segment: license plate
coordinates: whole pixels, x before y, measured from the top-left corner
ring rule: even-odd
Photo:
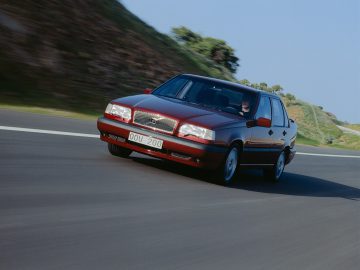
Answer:
[[[131,141],[141,144],[149,146],[154,148],[161,149],[162,149],[163,141],[163,140],[158,139],[148,136],[146,136],[139,134],[131,132],[129,134],[128,140]]]

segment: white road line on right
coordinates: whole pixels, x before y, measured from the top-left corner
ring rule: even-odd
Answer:
[[[350,155],[344,155],[330,154],[326,154],[312,153],[300,152],[296,152],[296,155],[300,155],[315,156],[330,157],[351,158],[360,158],[360,156]]]

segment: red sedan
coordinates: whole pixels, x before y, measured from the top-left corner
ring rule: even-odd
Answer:
[[[218,171],[218,179],[224,184],[229,184],[237,177],[240,166],[249,167],[259,167],[263,169],[266,176],[276,181],[280,178],[285,167],[293,158],[295,154],[295,142],[297,127],[293,120],[289,119],[281,99],[276,95],[244,86],[236,83],[194,75],[184,74],[171,79],[152,91],[148,90],[145,94],[130,96],[113,100],[107,107],[103,117],[99,118],[97,124],[103,141],[107,142],[110,153],[117,156],[126,157],[134,151],[155,157],[185,164],[190,166]]]

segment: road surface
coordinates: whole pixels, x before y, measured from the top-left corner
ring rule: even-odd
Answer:
[[[287,167],[280,183],[276,184],[269,183],[256,171],[245,172],[238,184],[232,187],[222,187],[207,181],[206,175],[196,170],[181,166],[172,165],[158,160],[136,154],[129,159],[116,158],[108,154],[105,143],[95,138],[24,132],[0,129],[0,269],[103,269],[308,269],[357,269],[360,264],[360,159],[352,156],[359,156],[360,152],[299,146],[298,151],[305,153],[325,154],[320,156],[297,155],[292,164]],[[77,133],[97,134],[95,122],[0,110],[0,126],[27,128]]]

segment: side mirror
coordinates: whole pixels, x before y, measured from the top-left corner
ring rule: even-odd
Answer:
[[[256,122],[256,126],[265,127],[270,128],[271,126],[271,120],[267,118],[266,118],[261,117],[257,119]]]
[[[152,93],[152,89],[148,88],[145,88],[143,92],[145,94],[151,94]]]

